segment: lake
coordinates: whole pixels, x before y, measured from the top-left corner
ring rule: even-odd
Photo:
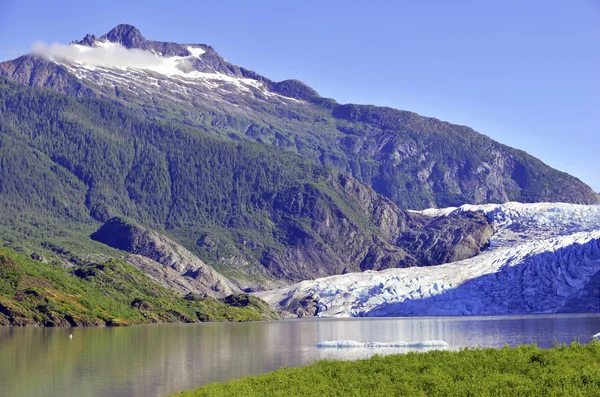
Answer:
[[[551,347],[555,341],[569,343],[576,338],[587,344],[593,335],[600,332],[600,315],[588,315],[548,315],[469,317],[323,319],[291,320],[276,322],[180,324],[149,325],[119,328],[22,328],[0,327],[0,396],[160,396],[196,387],[202,384],[272,371],[278,368],[304,365],[320,359],[353,359],[367,357],[376,353],[385,354],[418,350],[403,348],[317,348],[315,344],[328,340],[349,340],[371,342],[445,340],[451,349],[478,345],[497,347],[535,342],[542,347]]]

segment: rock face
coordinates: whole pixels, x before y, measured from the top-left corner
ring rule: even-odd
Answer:
[[[0,74],[26,85],[49,87],[74,97],[103,97],[134,109],[151,119],[176,119],[214,134],[236,140],[254,140],[263,144],[294,151],[324,165],[332,166],[367,184],[403,208],[418,209],[495,202],[565,202],[587,204],[599,202],[600,197],[578,179],[553,169],[526,153],[502,145],[467,127],[455,125],[409,112],[382,107],[347,104],[343,105],[320,96],[304,83],[294,80],[275,82],[257,73],[227,62],[210,46],[203,44],[181,44],[147,40],[138,29],[130,25],[120,25],[98,38],[89,34],[73,45],[91,47],[102,52],[102,45],[110,43],[155,54],[161,66],[133,65],[125,71],[109,63],[87,67],[83,60],[56,59],[50,61],[41,57],[28,55],[0,64]]]
[[[116,248],[132,253],[127,259],[127,262],[139,268],[153,280],[159,284],[184,294],[191,293],[221,298],[232,294],[241,292],[236,286],[182,246],[156,232],[143,228],[128,220],[116,217],[109,220],[96,232],[90,238]]]
[[[96,96],[97,94],[74,76],[66,67],[50,62],[38,56],[23,56],[11,61],[3,62],[0,67],[0,75],[7,76],[18,82],[32,86],[47,87],[74,97],[87,96]]]
[[[95,46],[99,42],[104,42],[117,43],[128,49],[137,49],[147,51],[153,51],[163,56],[186,56],[191,55],[190,51],[182,45],[174,43],[167,43],[147,40],[137,28],[131,25],[125,24],[121,24],[112,29],[106,34],[98,38],[94,35],[88,33],[82,40],[72,42],[72,44],[91,47]]]
[[[286,227],[282,241],[288,248],[275,252],[266,251],[261,258],[261,263],[276,277],[288,280],[304,280],[329,275],[369,270],[434,265],[467,258],[478,254],[493,233],[493,229],[482,215],[467,213],[438,219],[411,212],[401,210],[392,202],[356,180],[341,174],[334,174],[327,181],[341,201],[336,202],[334,196],[327,196],[312,185],[291,188],[278,194],[273,200],[273,219]],[[289,222],[290,218],[310,220],[310,229],[298,222]]]
[[[398,239],[397,244],[410,252],[414,252],[421,265],[432,265],[459,261],[478,255],[487,244],[494,232],[483,214],[469,212],[460,217],[453,216],[441,217],[419,229],[407,231]]]

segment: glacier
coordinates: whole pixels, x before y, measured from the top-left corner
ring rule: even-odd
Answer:
[[[600,309],[600,206],[553,203],[524,204],[511,202],[503,204],[467,205],[456,208],[432,209],[417,212],[433,217],[447,216],[457,212],[472,211],[482,213],[496,229],[488,248],[475,257],[460,261],[436,266],[395,269],[347,274],[305,281],[279,289],[254,293],[286,316],[294,316],[291,309],[300,302],[310,300],[316,305],[319,317],[421,316],[438,315],[483,315],[596,311]]]

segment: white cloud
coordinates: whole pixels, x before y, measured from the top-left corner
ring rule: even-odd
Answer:
[[[75,64],[83,66],[87,69],[119,68],[124,69],[132,69],[155,72],[170,77],[184,78],[188,81],[201,81],[205,85],[207,80],[215,80],[236,84],[241,90],[249,90],[248,86],[257,87],[257,80],[244,79],[216,72],[193,70],[191,62],[195,58],[200,58],[205,51],[200,48],[187,47],[191,54],[187,57],[174,56],[170,57],[162,57],[151,51],[146,51],[138,49],[128,49],[121,44],[109,42],[96,42],[94,47],[90,47],[73,44],[67,45],[55,43],[50,45],[42,42],[35,42],[32,47],[32,53],[68,66]]]
[[[97,48],[71,44],[67,45],[55,43],[50,45],[42,42],[35,42],[31,51],[35,54],[54,60],[58,62],[65,61],[86,65],[146,69],[160,71],[166,74],[180,74],[181,72],[176,66],[182,62],[184,62],[184,58],[180,57],[162,58],[152,52],[138,49],[128,49],[120,44],[107,42],[98,44]]]

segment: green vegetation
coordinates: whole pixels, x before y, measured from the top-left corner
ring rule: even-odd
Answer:
[[[115,326],[145,323],[168,322],[232,321],[253,321],[279,318],[264,302],[248,295],[231,296],[221,300],[191,296],[181,297],[151,281],[137,269],[113,258],[102,263],[78,265],[72,268],[64,268],[58,263],[44,263],[35,261],[9,249],[1,249],[0,254],[0,325],[28,325],[67,326],[106,325]]]
[[[184,396],[401,396],[533,396],[597,396],[600,389],[600,341],[594,340],[586,346],[575,342],[569,346],[563,345],[548,349],[525,345],[513,348],[505,347],[500,349],[486,348],[465,349],[458,352],[442,351],[373,357],[369,359],[356,361],[321,361],[303,368],[281,369],[269,374],[244,378],[221,384],[211,384],[193,391],[177,394]]]
[[[315,180],[313,173],[318,167],[298,156],[283,154],[253,143],[236,143],[213,138],[195,129],[172,123],[150,122],[125,109],[105,101],[89,99],[78,102],[46,90],[27,89],[0,79],[0,130],[2,157],[2,198],[8,208],[23,212],[35,210],[48,216],[82,220],[92,218],[103,221],[115,215],[125,215],[150,226],[177,227],[195,224],[226,225],[260,213],[263,196],[303,181]]]
[[[297,80],[271,84],[271,89],[294,98],[302,98],[307,101],[289,102],[283,107],[279,100],[270,100],[256,89],[253,96],[234,94],[223,98],[227,104],[201,100],[207,88],[195,87],[200,95],[186,94],[194,100],[174,101],[171,96],[159,93],[143,98],[121,90],[116,93],[107,92],[91,83],[86,84],[127,107],[142,110],[149,118],[183,122],[196,127],[213,135],[238,141],[252,141],[299,154],[320,164],[338,169],[371,186],[376,191],[391,199],[402,208],[417,209],[454,206],[470,203],[516,201],[527,202],[551,201],[586,203],[595,203],[599,198],[590,188],[572,176],[551,168],[524,152],[500,144],[470,128],[420,116],[414,113],[383,107],[349,104],[341,105],[330,99],[321,98],[309,87]]]
[[[377,232],[370,224],[370,215],[351,203],[351,194],[339,188],[335,172],[294,153],[276,150],[254,142],[234,142],[177,122],[151,121],[128,109],[105,100],[91,98],[75,100],[47,89],[25,87],[0,77],[0,244],[13,247],[27,246],[29,250],[56,253],[67,259],[74,255],[94,258],[100,252],[114,257],[114,253],[90,241],[88,236],[100,227],[100,223],[115,216],[128,217],[145,226],[166,234],[182,243],[217,269],[240,279],[259,280],[271,277],[281,277],[286,269],[274,270],[275,276],[260,263],[265,256],[274,257],[288,249],[312,240],[321,252],[340,253],[339,241],[322,241],[326,231],[314,230],[314,217],[327,218],[336,225],[348,219],[367,240]],[[232,258],[242,258],[248,265],[232,268]],[[297,277],[292,269],[289,277]]]

